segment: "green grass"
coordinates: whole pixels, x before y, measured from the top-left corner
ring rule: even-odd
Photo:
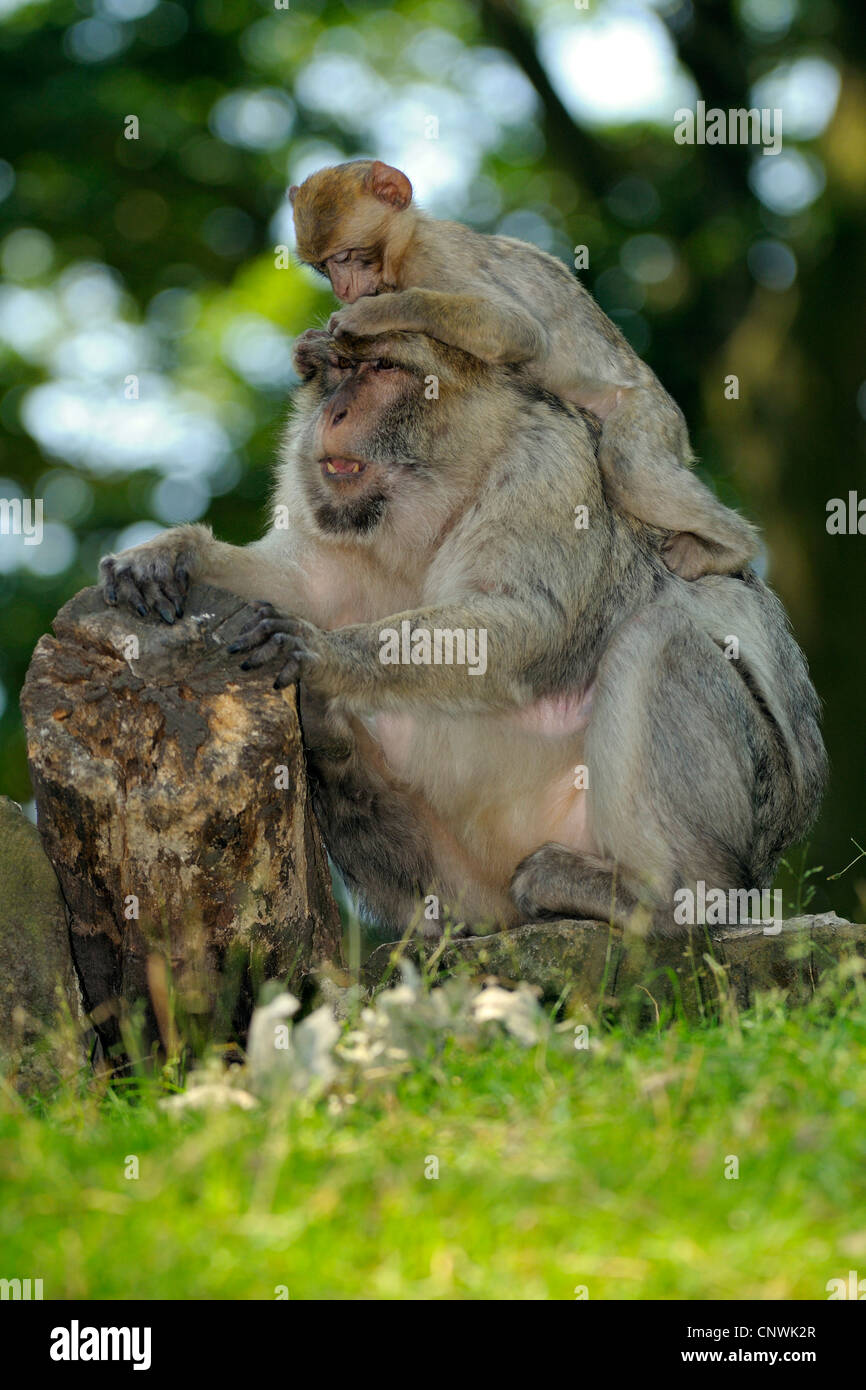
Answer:
[[[674,1025],[655,1034],[590,1028],[590,1050],[575,1050],[569,1028],[528,1049],[498,1034],[473,1049],[450,1042],[398,1080],[358,1083],[349,1103],[295,1098],[250,1111],[170,1114],[157,1107],[158,1084],[146,1083],[118,1094],[102,1085],[62,1093],[38,1113],[6,1094],[0,1114],[0,1276],[43,1278],[45,1298],[270,1298],[284,1285],[292,1298],[571,1299],[582,1284],[593,1299],[826,1298],[826,1280],[866,1266],[866,995],[861,978],[848,978],[795,1012],[771,997],[715,1026]],[[139,1158],[139,1180],[123,1177],[128,1154]],[[424,1178],[428,1155],[439,1159],[439,1179]],[[739,1179],[725,1179],[728,1155],[739,1159]]]

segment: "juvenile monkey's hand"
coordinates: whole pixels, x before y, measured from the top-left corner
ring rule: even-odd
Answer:
[[[143,544],[113,555],[109,554],[100,560],[100,585],[106,603],[112,606],[126,604],[144,617],[150,612],[158,614],[170,626],[182,614],[191,579],[196,570],[199,553],[197,533],[203,529],[197,526],[185,526],[176,528]]]
[[[298,374],[304,380],[309,380],[327,359],[331,336],[325,329],[308,329],[295,340],[293,351],[293,363]]]
[[[250,653],[240,665],[243,670],[253,669],[274,661],[281,662],[280,669],[274,681],[274,688],[283,689],[303,677],[307,681],[318,685],[316,678],[324,667],[328,634],[305,620],[279,615],[269,602],[259,601],[251,604],[256,614],[242,629],[238,637],[227,649],[229,653]]]
[[[402,294],[393,293],[373,296],[365,296],[331,315],[328,326],[329,332],[337,340],[345,336],[369,336],[383,332],[412,331],[415,326],[406,315]]]

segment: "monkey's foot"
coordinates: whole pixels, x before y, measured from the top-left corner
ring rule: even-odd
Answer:
[[[517,867],[513,876],[510,888],[511,895],[522,921],[534,921],[550,916],[562,916],[563,904],[560,900],[564,876],[570,884],[573,876],[572,871],[573,852],[556,843],[547,843],[526,857]]]
[[[517,866],[511,884],[511,895],[523,922],[554,920],[561,917],[599,921],[610,920],[622,923],[629,918],[636,905],[636,899],[630,891],[617,883],[616,865],[590,855],[579,853],[551,841],[530,854]]]
[[[747,561],[726,546],[705,540],[690,532],[681,532],[672,536],[662,547],[662,559],[671,571],[686,580],[691,581],[710,574],[730,574],[739,572]]]

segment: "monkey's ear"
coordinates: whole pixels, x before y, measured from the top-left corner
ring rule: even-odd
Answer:
[[[374,161],[364,180],[364,187],[380,200],[402,210],[409,206],[412,198],[412,187],[408,178],[400,171],[379,161]]]
[[[291,204],[294,205],[295,200],[300,187],[296,185],[291,185],[287,195]]]

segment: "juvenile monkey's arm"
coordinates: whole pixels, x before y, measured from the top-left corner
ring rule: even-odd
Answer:
[[[328,326],[336,338],[346,335],[365,336],[396,331],[421,333],[494,364],[517,363],[542,357],[546,349],[546,335],[540,322],[527,312],[477,295],[450,293],[414,287],[404,291],[363,297],[333,315]]]
[[[258,622],[252,622],[230,650],[249,653],[244,663],[245,670],[276,660],[282,665],[274,684],[281,688],[301,678],[316,691],[360,710],[397,708],[416,703],[445,710],[471,710],[512,707],[524,703],[532,691],[531,668],[549,658],[557,639],[567,641],[567,625],[554,603],[494,594],[469,595],[464,602],[403,612],[372,623],[325,631],[300,618],[280,616],[264,609]]]

